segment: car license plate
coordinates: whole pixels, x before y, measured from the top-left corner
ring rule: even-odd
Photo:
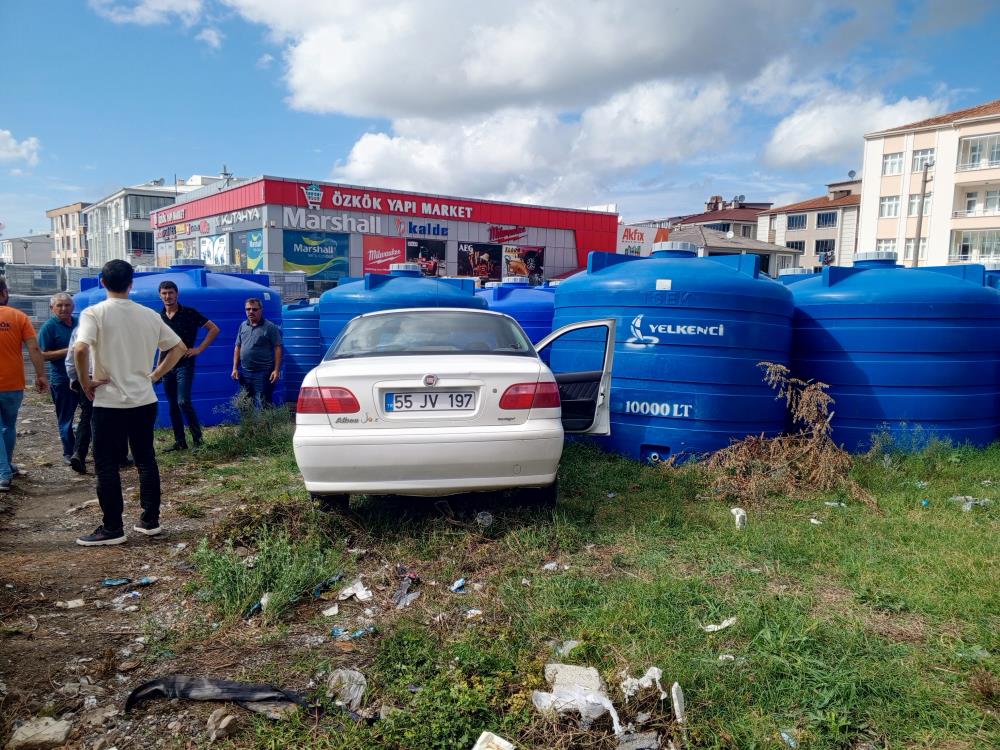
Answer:
[[[444,411],[466,411],[475,409],[475,397],[473,392],[459,391],[439,391],[435,392],[422,392],[402,393],[386,392],[384,398],[384,412],[421,412]]]

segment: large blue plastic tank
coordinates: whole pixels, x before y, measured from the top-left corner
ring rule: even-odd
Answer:
[[[806,268],[795,267],[783,269],[778,273],[778,281],[787,286],[819,275],[818,273]]]
[[[618,319],[610,398],[611,435],[597,440],[607,449],[644,461],[689,457],[723,448],[732,441],[753,434],[777,435],[785,425],[784,408],[764,381],[758,362],[767,361],[788,365],[790,348],[792,305],[790,290],[760,273],[760,258],[753,254],[697,258],[690,243],[670,243],[646,258],[596,252],[589,254],[587,271],[566,279],[556,288],[553,329],[582,320],[611,317]],[[556,372],[599,369],[603,335],[573,333],[555,342],[550,361]]]
[[[230,408],[231,400],[238,390],[238,384],[230,378],[237,329],[245,318],[244,303],[247,298],[256,297],[262,300],[265,318],[280,326],[282,322],[281,295],[267,287],[267,277],[259,275],[213,273],[198,265],[174,265],[168,272],[148,273],[135,273],[130,299],[159,313],[163,309],[158,290],[161,281],[170,280],[177,284],[179,303],[197,309],[220,328],[220,333],[211,346],[198,356],[192,393],[192,399],[200,421],[206,426],[232,421],[235,416]],[[107,298],[106,290],[98,285],[99,279],[81,279],[82,291],[74,296],[76,313]],[[168,406],[162,385],[155,388],[159,402],[157,426],[166,427],[170,425]],[[280,400],[283,391],[280,382],[275,389],[276,400]],[[203,339],[205,333],[200,330],[196,343]]]
[[[416,263],[393,264],[389,274],[367,274],[362,278],[338,286],[323,293],[319,299],[320,329],[324,347],[329,347],[349,321],[358,315],[379,310],[419,307],[487,308],[486,300],[475,295],[475,280],[471,278],[440,278],[424,277]]]
[[[295,404],[300,387],[305,375],[321,361],[326,350],[319,329],[320,318],[318,302],[310,304],[307,299],[297,303],[285,306],[283,310],[282,328],[284,351],[284,365],[285,397],[286,402]]]
[[[829,267],[818,277],[791,286],[795,303],[793,367],[798,376],[828,383],[834,401],[833,439],[852,452],[867,449],[873,433],[888,431],[902,447],[918,447],[932,435],[983,446],[997,438],[1000,419],[1000,293],[987,285],[983,266],[968,265],[906,269],[896,265],[895,253],[861,253],[851,268]]]
[[[501,282],[475,293],[487,300],[489,309],[509,315],[517,321],[528,335],[533,344],[552,331],[552,322],[554,311],[554,296],[555,286],[531,286],[527,277],[507,277]]]

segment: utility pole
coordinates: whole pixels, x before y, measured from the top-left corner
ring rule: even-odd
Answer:
[[[914,253],[913,268],[919,267],[919,259],[924,207],[927,184],[929,180],[928,172],[934,165],[934,159],[925,161],[923,168],[920,196],[918,207]]]

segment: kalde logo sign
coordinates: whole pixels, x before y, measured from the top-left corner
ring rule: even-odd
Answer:
[[[502,243],[511,242],[522,239],[526,236],[526,228],[522,226],[507,227],[499,226],[489,226],[489,241],[492,243]]]
[[[440,224],[429,222],[419,223],[412,221],[408,221],[397,218],[395,221],[396,233],[402,235],[412,235],[442,237],[448,237],[449,227]]]

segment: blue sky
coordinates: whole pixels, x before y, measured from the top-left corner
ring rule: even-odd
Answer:
[[[119,187],[156,178],[218,173],[224,163],[236,175],[270,174],[571,206],[616,202],[626,220],[696,211],[710,194],[785,202],[821,194],[825,184],[860,168],[862,133],[999,98],[996,4],[966,0],[916,2],[749,0],[668,4],[654,0],[625,3],[512,0],[495,8],[446,0],[282,0],[102,0],[50,3],[9,0],[0,5],[4,63],[0,71],[0,217],[6,237],[49,228],[44,209],[103,196]]]

